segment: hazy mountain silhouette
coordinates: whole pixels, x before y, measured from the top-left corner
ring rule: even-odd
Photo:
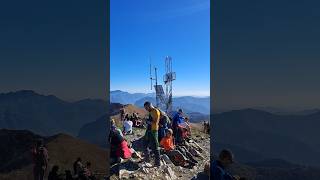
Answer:
[[[186,113],[189,117],[190,118],[190,122],[198,123],[199,122],[207,121],[211,118],[209,117],[211,116],[207,115],[201,113],[195,112],[189,112],[191,113]]]
[[[115,91],[110,91],[110,101],[114,103],[129,104],[134,104],[136,101],[145,97],[155,97],[155,94],[153,93],[148,93],[150,94],[144,93],[129,93],[124,91],[118,90],[113,90]]]
[[[109,117],[113,118],[117,121],[119,121],[119,117],[120,109],[121,109],[123,105],[119,103],[111,103],[109,107],[109,114],[103,116],[96,120],[96,121],[85,124],[80,130],[78,136],[79,138],[100,146],[101,147],[108,147],[107,140],[107,136],[108,132],[106,131],[110,129],[110,119]],[[126,105],[125,108],[127,113],[133,112],[131,111],[138,112],[141,116],[142,114],[141,109],[137,108],[132,105]]]
[[[0,128],[17,129],[27,129],[42,135],[50,135],[62,132],[69,133],[73,135],[77,135],[79,130],[83,125],[96,119],[106,113],[107,101],[86,99],[76,102],[66,102],[52,95],[46,96],[35,93],[37,92],[26,90],[20,91],[0,94]]]
[[[210,98],[208,97],[197,97],[187,96],[183,96],[181,97],[173,97],[173,105],[175,109],[180,108],[182,108],[186,110],[184,111],[191,112],[199,112],[205,114],[209,114],[210,112]],[[144,102],[146,101],[150,101],[155,104],[155,94],[153,93],[145,94],[147,93],[130,93],[118,90],[114,91],[110,91],[110,98],[111,102],[115,103],[128,104],[133,104],[139,107],[143,107]]]
[[[320,158],[318,155],[320,151],[318,138],[320,134],[318,130],[320,123],[320,111],[309,115],[277,115],[264,111],[252,109],[244,109],[242,110],[237,110],[214,115],[213,117],[214,129],[213,130],[216,142],[239,147],[248,151],[260,154],[263,156],[271,158],[278,158],[293,162],[300,164],[306,164],[320,166]],[[244,162],[253,161],[249,158],[242,158],[243,154],[241,153],[236,155]]]

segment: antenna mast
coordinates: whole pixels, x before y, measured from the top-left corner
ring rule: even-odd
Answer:
[[[170,56],[166,56],[165,61],[165,68],[166,74],[164,76],[164,82],[166,89],[166,95],[165,93],[166,99],[166,112],[168,113],[172,112],[172,80],[173,82],[176,78],[176,73],[174,72],[172,72],[172,58]]]
[[[167,113],[171,113],[172,111],[172,80],[173,82],[176,78],[176,73],[174,72],[172,72],[172,59],[170,56],[166,56],[165,59],[165,69],[166,73],[164,76],[164,81],[165,91],[164,93],[164,89],[162,85],[158,85],[157,73],[157,69],[158,68],[154,67],[154,78],[152,72],[151,57],[150,60],[150,71],[151,91],[153,86],[152,82],[155,81],[155,85],[154,86],[156,93],[156,106],[159,108],[165,108],[165,109]]]
[[[156,93],[156,106],[159,107],[160,107],[161,97],[161,91],[162,87],[160,84],[161,88],[159,87],[157,79],[157,69],[158,68],[154,67],[154,72],[155,74],[153,78],[152,74],[152,70],[151,59],[150,57],[150,77],[151,85],[151,89],[152,91],[152,86],[153,86],[152,82],[155,81],[155,86],[154,86]],[[162,91],[163,93],[163,90]]]

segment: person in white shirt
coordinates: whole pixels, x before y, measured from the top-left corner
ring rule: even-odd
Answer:
[[[128,119],[125,119],[123,126],[124,130],[123,129],[123,134],[131,134],[134,132],[132,130],[133,122]]]

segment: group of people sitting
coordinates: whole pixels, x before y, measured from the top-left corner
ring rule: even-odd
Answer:
[[[81,158],[77,158],[73,165],[74,171],[74,172],[73,176],[70,170],[66,170],[65,173],[59,173],[59,166],[55,165],[54,165],[49,173],[48,178],[48,180],[63,180],[61,179],[70,180],[94,180],[96,179],[92,173],[91,170],[91,163],[87,161],[85,165],[84,164],[83,166]],[[35,144],[31,151],[33,160],[33,176],[35,180],[44,180],[45,178],[46,173],[49,166],[49,158],[48,151],[44,144],[43,139],[38,139]]]
[[[51,171],[49,173],[48,180],[64,180],[62,179],[69,180],[96,180],[96,178],[93,174],[91,170],[91,163],[86,161],[85,166],[82,162],[81,158],[80,157],[74,162],[73,167],[74,174],[72,174],[70,170],[66,170],[65,173],[66,174],[60,174],[59,171],[59,166],[56,165],[52,167]],[[64,177],[66,178],[63,178]]]
[[[126,114],[123,120],[123,131],[121,132],[125,135],[134,133],[133,132],[133,129],[131,128],[136,127],[140,128],[144,127],[142,119],[139,117],[138,113],[133,112],[131,116],[128,115],[130,114]]]
[[[141,118],[139,117],[139,113],[133,112],[132,115],[126,114],[124,120],[127,120],[132,121],[133,125],[133,127],[138,127],[143,128],[144,126],[143,127],[143,122]]]
[[[185,167],[192,168],[197,162],[194,157],[202,157],[199,151],[203,151],[198,145],[194,145],[195,142],[190,141],[191,131],[188,119],[183,116],[183,112],[180,108],[173,117],[172,119],[164,112],[154,106],[149,102],[145,102],[144,107],[149,113],[148,117],[146,120],[146,131],[143,138],[144,144],[144,162],[150,162],[150,149],[153,153],[155,158],[155,166],[160,166],[160,153],[167,155],[175,165]],[[130,159],[135,150],[128,146],[128,144],[123,136],[124,133],[116,127],[114,120],[111,120],[111,128],[109,136],[109,141],[111,145],[111,164],[122,162],[121,159]],[[126,128],[126,120],[124,120],[124,125],[125,133],[126,133],[133,128]]]

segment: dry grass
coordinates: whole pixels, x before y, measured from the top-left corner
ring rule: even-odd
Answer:
[[[142,118],[143,118],[148,114],[146,110],[142,108],[139,108],[133,105],[129,104],[125,105],[125,112],[130,115],[132,115],[132,113],[139,113],[139,117]],[[110,117],[115,120],[115,122],[118,127],[122,127],[122,123],[120,121],[120,114],[116,115]]]
[[[58,165],[60,168],[59,172],[63,174],[65,170],[69,170],[73,171],[73,163],[77,157],[81,157],[83,162],[90,161],[92,165],[92,169],[94,172],[101,173],[108,176],[109,163],[108,162],[109,156],[108,151],[97,146],[75,138],[71,136],[63,134],[59,134],[53,138],[54,139],[47,144],[50,159],[49,164],[48,170],[50,170],[54,165]],[[27,166],[22,169],[14,171],[7,174],[1,174],[0,177],[1,180],[32,180],[32,165]]]

